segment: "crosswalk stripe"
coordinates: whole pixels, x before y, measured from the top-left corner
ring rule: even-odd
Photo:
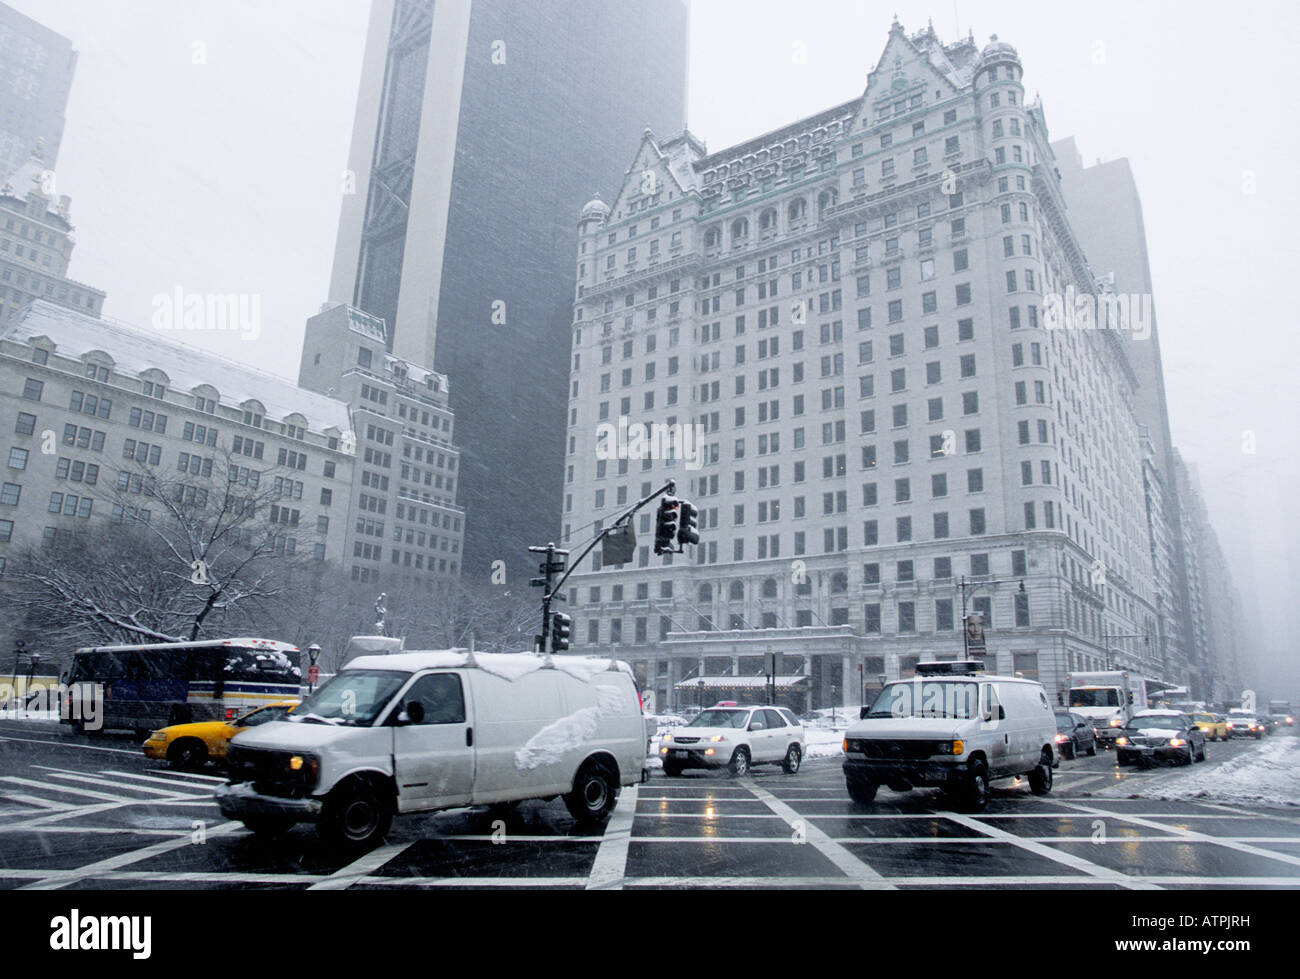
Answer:
[[[98,773],[103,776],[108,776],[171,786],[175,789],[187,790],[191,791],[205,787],[191,783],[182,782],[178,780],[112,770],[104,770]]]
[[[70,804],[46,799],[25,793],[10,792],[6,793],[0,793],[0,797],[40,808],[59,811],[77,808]]]
[[[131,784],[125,784],[109,779],[105,779],[79,773],[50,770],[50,778],[112,788],[130,792],[143,793],[170,798],[181,797],[202,798],[194,793],[185,793]],[[43,766],[32,766],[39,768]]]
[[[60,785],[12,776],[0,776],[0,781],[59,793],[96,799],[107,802],[120,803],[138,802],[143,800],[125,798],[125,797],[76,787]]]

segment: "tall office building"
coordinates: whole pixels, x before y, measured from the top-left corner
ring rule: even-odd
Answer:
[[[647,125],[666,132],[683,126],[687,12],[680,0],[617,4],[603,0],[374,0],[349,164],[357,192],[345,197],[329,297],[384,320],[390,350],[405,362],[426,365],[448,378],[462,452],[458,494],[467,518],[462,567],[468,575],[488,574],[492,561],[504,560],[511,576],[524,573],[527,546],[553,539],[558,532],[575,233],[572,215],[597,190],[611,195],[626,163],[626,147]]]
[[[1131,345],[1121,333],[1059,316],[1062,296],[1101,293],[1070,224],[1041,104],[1025,102],[1020,59],[1007,42],[943,44],[931,28],[911,36],[896,22],[862,96],[719,152],[708,153],[695,136],[642,137],[617,197],[581,210],[564,493],[565,536],[575,548],[669,478],[700,508],[701,543],[675,559],[651,556],[653,506],[637,517],[638,552],[627,566],[585,567],[570,580],[575,648],[627,657],[661,705],[746,695],[775,672],[781,699],[799,708],[856,703],[885,677],[909,676],[920,659],[961,657],[965,615],[983,619],[989,667],[1038,678],[1055,694],[1069,671],[1122,665],[1160,676],[1156,602]],[[648,457],[607,437],[624,420],[700,430],[701,452],[682,458]]]
[[[419,365],[404,362],[387,351],[387,334],[381,321],[346,305],[333,303],[308,320],[299,383],[305,388],[348,403],[357,440],[357,464],[349,498],[342,562],[355,582],[380,582],[390,593],[403,580],[424,596],[459,575],[465,512],[454,502],[460,454],[453,442],[455,421],[448,407],[448,379]]]
[[[7,176],[24,164],[35,147],[40,146],[42,157],[51,170],[55,167],[64,129],[66,107],[78,56],[69,40],[0,2],[0,177]]]

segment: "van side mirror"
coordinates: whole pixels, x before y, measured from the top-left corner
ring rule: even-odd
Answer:
[[[419,701],[410,701],[401,708],[396,716],[396,722],[400,725],[404,725],[409,724],[418,725],[422,723],[425,715],[423,704]]]

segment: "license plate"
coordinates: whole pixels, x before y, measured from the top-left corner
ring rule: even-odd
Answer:
[[[689,756],[689,752],[685,750],[675,750],[671,752],[672,757],[679,758],[685,758]]]

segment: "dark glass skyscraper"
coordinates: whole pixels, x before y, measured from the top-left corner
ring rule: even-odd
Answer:
[[[575,275],[576,213],[598,191],[610,198],[627,163],[626,148],[646,127],[668,134],[684,128],[688,12],[681,0],[374,0],[349,170],[356,192],[345,198],[329,299],[349,303],[385,320],[393,353],[448,375],[462,450],[458,501],[468,511],[463,568],[469,575],[488,574],[493,561],[503,560],[512,579],[524,571],[527,545],[558,538]]]

